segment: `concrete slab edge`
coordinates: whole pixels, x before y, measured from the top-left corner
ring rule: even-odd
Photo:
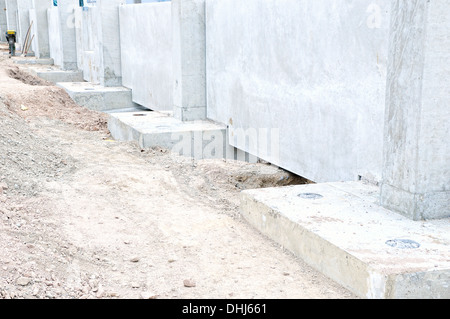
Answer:
[[[250,193],[243,191],[241,195],[241,214],[250,224],[263,234],[281,245],[311,266],[339,284],[351,291],[361,298],[376,299],[432,298],[436,296],[442,296],[442,289],[449,281],[449,273],[447,269],[423,272],[396,274],[385,274],[378,272],[361,260],[299,224],[292,221],[272,208],[256,200]]]

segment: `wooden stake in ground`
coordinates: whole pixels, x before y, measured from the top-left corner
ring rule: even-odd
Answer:
[[[26,56],[31,45],[34,38],[34,33],[33,35],[27,46],[25,53],[25,57]]]

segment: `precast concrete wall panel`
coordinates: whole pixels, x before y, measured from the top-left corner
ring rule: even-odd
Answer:
[[[16,32],[20,31],[18,29],[18,13],[17,8],[18,10],[17,4],[17,0],[5,0],[6,17],[7,23],[7,29],[10,30],[15,30]]]
[[[63,66],[63,55],[61,37],[58,8],[54,7],[47,10],[48,17],[48,23],[49,41],[50,57],[54,59],[54,64],[58,66]]]
[[[173,107],[173,91],[172,78],[173,74],[172,59],[172,45],[171,2],[166,2],[155,3],[126,5],[119,7],[122,72],[122,84],[126,87],[132,89],[133,101],[147,108],[159,111],[171,111]]]
[[[352,180],[361,177],[377,181],[381,180],[386,80],[390,11],[390,0],[327,0],[321,1],[299,0],[206,0],[206,49],[208,118],[229,125],[230,131],[230,143],[234,146],[291,171],[317,182]],[[235,138],[234,132],[257,132],[244,139]],[[250,146],[252,138],[258,142]]]
[[[41,57],[41,52],[39,46],[40,39],[39,28],[38,28],[36,11],[34,8],[29,10],[30,31],[31,35],[30,34],[30,39],[31,43],[30,50],[33,51],[36,57]],[[47,28],[46,33],[49,32]]]
[[[79,69],[83,70],[83,80],[97,84],[100,84],[100,65],[101,61],[100,52],[101,50],[97,47],[101,46],[101,40],[98,33],[100,20],[99,22],[96,18],[98,8],[94,7],[85,7],[83,11],[81,8],[76,11],[77,30],[76,28],[77,46],[77,54],[78,58],[77,61]]]
[[[33,8],[29,10],[30,20],[30,25],[34,20],[33,25],[33,32],[34,36],[33,45],[33,50],[37,58],[49,58],[50,55],[49,50],[49,32],[47,12],[52,6],[52,2],[45,0],[33,0]]]
[[[17,18],[18,16],[18,37],[17,42],[21,44],[24,46],[28,30],[29,30],[30,26],[30,17],[29,13],[30,9],[33,9],[33,4],[31,0],[17,0],[18,13]],[[35,21],[33,24],[36,23]]]

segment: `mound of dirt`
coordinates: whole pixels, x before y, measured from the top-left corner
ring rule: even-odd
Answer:
[[[8,65],[6,69],[6,74],[1,75],[2,84],[0,87],[0,93],[3,97],[3,102],[11,112],[15,113],[26,119],[33,117],[44,117],[58,120],[88,131],[101,131],[108,134],[107,123],[107,115],[103,113],[90,110],[76,104],[70,97],[64,89],[60,88],[17,67]],[[14,79],[22,82],[18,84]]]
[[[24,118],[37,117],[45,117],[61,121],[87,131],[100,131],[108,133],[107,124],[107,116],[106,114],[90,110],[76,104],[70,97],[64,89],[54,86],[42,86],[12,95],[8,95],[8,99],[5,102],[9,109]]]
[[[17,67],[12,67],[8,69],[8,73],[10,77],[20,81],[24,83],[25,84],[36,86],[49,86],[53,85],[52,83],[42,79],[34,76],[22,70]]]
[[[33,134],[25,120],[8,110],[2,99],[0,97],[0,185],[0,193],[13,193],[33,196],[39,193],[40,189],[40,185],[42,181],[56,178],[63,175],[72,169],[70,164],[73,162],[70,158],[58,151],[58,147],[54,147],[45,141]]]

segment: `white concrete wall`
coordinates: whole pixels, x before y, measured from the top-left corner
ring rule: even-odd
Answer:
[[[5,0],[6,9],[7,28],[10,30],[14,30],[18,33],[18,23],[17,0]]]
[[[118,87],[122,86],[121,63],[120,30],[119,29],[119,7],[125,2],[122,0],[105,0],[101,1],[97,1],[96,5],[83,8],[75,8],[75,15],[76,34],[77,52],[77,65],[80,70],[83,70],[83,76],[84,80],[107,87]]]
[[[29,13],[30,17],[30,25],[33,20],[33,27],[32,27],[34,36],[35,36],[32,44],[32,48],[37,58],[50,58],[49,47],[49,40],[48,23],[47,10],[53,6],[52,1],[46,0],[32,0],[33,5],[33,9],[30,9]]]
[[[24,46],[25,44],[26,38],[28,31],[30,28],[30,19],[29,12],[33,7],[33,5],[32,0],[17,0],[18,12],[18,37],[17,41]]]
[[[174,117],[183,121],[204,120],[207,114],[206,95],[206,53],[205,4],[205,0],[172,0],[173,61],[174,105]]]
[[[447,210],[445,216],[450,217],[450,63],[450,2],[446,0],[422,1],[426,3],[427,7],[428,18],[426,27],[427,35],[423,46],[424,50],[424,68],[422,88],[422,101],[420,127],[420,136],[418,142],[418,179],[417,189],[420,193],[431,192],[442,192],[445,197],[445,202]]]
[[[381,180],[386,79],[386,66],[390,12],[390,0],[326,0],[320,1],[300,0],[206,0],[207,92],[208,118],[228,124],[231,131],[253,128],[260,133],[267,129],[274,139],[279,136],[278,155],[276,151],[265,154],[264,140],[254,148],[230,135],[230,141],[233,145],[316,182],[355,180],[359,175],[377,181]]]
[[[395,0],[393,6],[390,61],[388,69],[388,80],[383,181],[381,189],[381,202],[385,207],[396,210],[414,220],[450,217],[450,86],[450,68],[448,62],[450,55],[450,19],[448,15],[450,4],[447,0],[411,0],[407,1]]]
[[[50,57],[54,59],[54,64],[60,67],[64,70],[77,70],[76,28],[75,21],[76,14],[74,9],[78,7],[78,2],[69,0],[58,0],[58,7],[52,7],[47,10]]]
[[[63,56],[60,26],[58,9],[57,7],[53,7],[47,10],[48,17],[48,21],[49,43],[50,57],[54,59],[54,64],[58,66],[63,66]]]
[[[39,29],[37,23],[36,24],[37,20],[36,11],[34,8],[29,10],[29,22],[31,27],[30,34],[31,32],[30,39],[31,43],[29,51],[35,52],[34,53],[36,57],[40,57],[39,38],[39,32],[38,34]],[[48,31],[48,28],[45,30]]]
[[[5,0],[0,0],[0,41],[2,41],[2,42],[6,41],[5,34],[5,33],[7,30],[7,26],[6,9],[6,5]]]
[[[125,4],[125,0],[97,0],[94,19],[97,23],[97,32],[99,40],[96,44],[95,48],[96,54],[99,58],[99,76],[101,85],[108,87],[116,87],[122,85],[121,63],[120,24],[119,23],[119,7]]]
[[[96,46],[100,40],[97,31],[98,27],[97,24],[98,22],[95,18],[97,7],[89,7],[84,10],[77,8],[75,12],[75,16],[77,51],[77,61],[78,69],[83,70],[83,80],[96,84],[100,84],[100,59],[95,49]]]
[[[145,107],[158,111],[173,110],[173,90],[172,77],[173,73],[172,58],[171,2],[162,2],[160,3],[138,4],[121,6],[119,10],[120,16],[120,29],[122,72],[122,82],[124,86],[132,89],[133,101]]]
[[[82,20],[83,16],[83,8],[78,6],[75,10],[74,14],[75,24],[76,41],[77,55],[77,66],[79,70],[82,70],[83,58],[83,44],[82,46],[83,40],[83,36],[82,32],[83,28]]]

